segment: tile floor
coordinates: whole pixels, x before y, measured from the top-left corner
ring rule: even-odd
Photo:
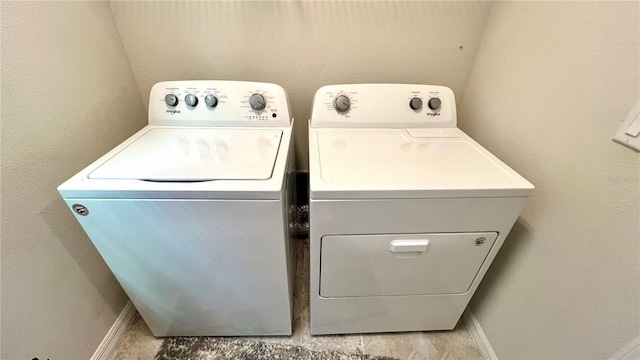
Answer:
[[[298,245],[298,262],[296,278],[294,302],[294,334],[290,337],[259,337],[263,341],[299,345],[312,350],[332,350],[339,351],[349,354],[361,354],[391,357],[404,360],[435,359],[478,359],[482,358],[477,346],[470,336],[465,324],[461,320],[455,330],[450,331],[352,335],[322,336],[309,336],[309,313],[308,309],[309,299],[309,241],[299,240]],[[137,359],[142,360],[153,359],[162,344],[163,339],[154,337],[138,314],[136,318],[129,327],[117,347],[112,359]]]

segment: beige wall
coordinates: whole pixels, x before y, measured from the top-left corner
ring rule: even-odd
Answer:
[[[56,191],[58,185],[143,126],[146,121],[145,110],[135,83],[108,4],[95,2],[8,2],[2,1],[1,153],[2,157],[1,189],[2,232],[1,265],[1,359],[89,359],[127,301],[126,296]]]
[[[461,109],[460,127],[532,182],[537,188],[472,302],[472,307],[499,358],[506,359],[606,359],[640,334],[640,216],[639,212],[640,154],[611,141],[613,135],[639,97],[640,15],[638,2],[552,2],[548,3],[514,2],[494,4],[468,83]]]
[[[111,7],[143,100],[147,102],[150,87],[160,80],[210,79],[252,80],[278,83],[287,89],[296,123],[295,128],[298,169],[307,169],[308,147],[307,123],[315,90],[323,85],[341,83],[385,82],[441,84],[451,87],[458,94],[462,93],[490,4],[486,2],[351,2],[343,1],[321,2],[127,2],[113,1]]]

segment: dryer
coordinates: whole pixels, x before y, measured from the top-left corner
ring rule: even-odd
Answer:
[[[312,334],[385,332],[453,329],[524,206],[534,186],[457,128],[456,106],[453,92],[445,86],[378,84],[325,85],[315,95],[309,128],[310,218],[310,317]]]
[[[286,93],[279,85],[265,83],[225,81],[170,81],[155,84],[150,92],[148,125],[60,186],[59,192],[155,336],[187,336],[290,335],[292,330],[292,301],[295,251],[289,229],[295,207],[294,158],[291,117]]]

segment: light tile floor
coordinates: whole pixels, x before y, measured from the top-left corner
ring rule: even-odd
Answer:
[[[294,301],[294,334],[290,337],[259,337],[264,341],[299,345],[312,350],[333,350],[347,353],[386,356],[404,360],[435,359],[478,359],[482,358],[477,346],[470,336],[465,324],[461,321],[453,331],[350,335],[324,336],[310,336],[309,331],[309,241],[298,241],[298,258]],[[137,359],[142,360],[153,359],[164,339],[154,337],[141,317],[138,315],[129,327],[117,347],[112,359]]]

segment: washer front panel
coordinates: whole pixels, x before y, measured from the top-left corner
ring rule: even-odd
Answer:
[[[155,336],[184,336],[291,335],[291,291],[289,271],[290,247],[284,215],[288,205],[283,200],[273,201],[168,200],[105,199],[65,200],[70,208],[77,200],[90,211],[87,216],[75,216]]]

